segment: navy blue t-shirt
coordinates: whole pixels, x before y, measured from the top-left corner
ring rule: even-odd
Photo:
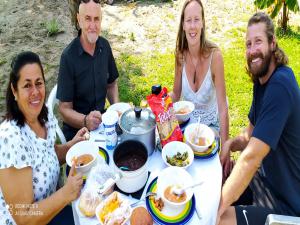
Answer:
[[[267,207],[273,208],[279,213],[300,216],[300,91],[293,72],[289,67],[281,66],[275,70],[268,81],[262,85],[257,81],[254,86],[253,100],[249,115],[249,119],[254,127],[252,136],[257,138],[269,145],[271,149],[268,155],[264,159],[258,173],[264,187],[255,187],[253,191],[260,191],[266,188],[266,193],[270,196],[271,201],[259,201]],[[265,197],[261,196],[262,200]]]

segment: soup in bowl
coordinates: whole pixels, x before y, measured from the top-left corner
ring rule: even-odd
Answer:
[[[174,207],[181,207],[185,206],[188,201],[190,201],[193,195],[193,189],[191,188],[184,190],[184,191],[181,195],[177,195],[173,192],[173,188],[182,188],[193,184],[193,180],[191,175],[184,169],[179,167],[167,167],[166,169],[162,170],[160,174],[158,175],[157,184],[157,194],[162,198],[163,202],[169,206]]]
[[[72,167],[72,164],[75,163],[75,167],[77,172],[84,173],[82,174],[89,172],[92,167],[96,164],[97,160],[98,150],[98,146],[93,143],[94,142],[88,141],[82,141],[73,145],[68,151],[66,155],[66,161],[69,167]]]

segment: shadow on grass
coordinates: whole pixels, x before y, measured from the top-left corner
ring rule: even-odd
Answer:
[[[282,28],[278,27],[276,29],[276,36],[279,38],[293,38],[298,40],[299,42],[300,40],[300,27],[298,26],[297,28],[288,26],[286,33]]]

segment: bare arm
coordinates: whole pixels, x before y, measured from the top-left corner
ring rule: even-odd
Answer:
[[[175,74],[174,81],[173,90],[170,94],[171,97],[173,101],[174,102],[180,101],[179,100],[181,96],[182,86],[182,79],[181,81],[182,73],[182,64],[177,63],[177,61],[175,58]]]
[[[61,166],[63,163],[64,165],[65,161],[66,155],[69,149],[76,143],[81,141],[86,140],[85,134],[89,132],[88,131],[87,128],[83,127],[85,128],[81,128],[74,137],[73,139],[64,144],[55,145],[55,151],[57,156]]]
[[[224,65],[222,55],[220,51],[216,50],[213,55],[212,64],[212,72],[215,79],[214,80],[216,90],[218,109],[219,114],[220,126],[221,146],[223,146],[223,145],[228,138],[229,128],[228,106],[227,104],[226,93],[224,74]]]
[[[32,175],[32,171],[31,167],[26,167],[21,169],[17,169],[13,167],[8,168],[0,170],[0,184],[6,203],[12,205],[12,216],[18,225],[24,225],[28,224],[35,225],[47,224],[52,218],[70,202],[78,197],[82,184],[82,176],[78,174],[74,176],[69,176],[66,185],[50,196],[49,197],[38,202],[34,202],[33,197]],[[20,208],[14,207],[18,204],[24,204],[25,208]],[[74,171],[74,167],[73,166],[69,174],[73,175]],[[9,180],[12,182],[7,182]]]
[[[93,111],[86,115],[83,114],[78,112],[73,109],[73,103],[71,102],[61,102],[60,100],[59,105],[59,111],[61,114],[64,122],[75,128],[79,129],[85,126],[85,124],[89,131],[90,130],[94,130],[98,127],[101,122],[101,113],[98,111]]]
[[[223,169],[223,180],[225,180],[230,173],[233,165],[230,159],[230,152],[239,151],[241,151],[246,148],[253,131],[253,126],[250,122],[249,124],[240,135],[234,138],[230,139],[223,143],[222,149],[220,155],[220,159]]]
[[[117,80],[116,79],[115,81],[110,84],[107,85],[107,97],[111,105],[112,104],[119,102],[118,84]]]
[[[59,112],[60,112],[64,122],[75,128],[79,128],[77,129],[84,127],[84,119],[85,115],[81,113],[79,113],[73,109],[73,102],[61,102],[60,100],[59,105]]]
[[[254,129],[253,125],[249,122],[248,126],[240,133],[240,135],[236,137],[229,140],[228,139],[229,146],[229,150],[233,152],[237,151],[241,151],[246,148],[250,140],[250,138],[252,135],[253,129]]]
[[[243,151],[240,156],[234,168],[233,169],[231,174],[226,181],[222,189],[220,206],[219,207],[219,216],[221,216],[230,205],[237,200],[247,187],[253,177],[260,166],[262,161],[269,152],[271,148],[267,144],[260,140],[254,137],[251,137],[249,142],[247,146]]]

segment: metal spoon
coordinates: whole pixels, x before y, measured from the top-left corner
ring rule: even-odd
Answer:
[[[202,185],[203,183],[203,181],[200,181],[200,182],[192,184],[193,185],[186,186],[182,188],[177,188],[179,187],[174,186],[171,190],[174,194],[179,196],[183,194],[186,189],[192,188],[196,186]]]
[[[135,207],[137,205],[142,201],[143,201],[148,197],[152,196],[156,196],[157,194],[158,193],[151,192],[147,192],[144,198],[141,199],[135,202],[130,205],[131,207]]]

